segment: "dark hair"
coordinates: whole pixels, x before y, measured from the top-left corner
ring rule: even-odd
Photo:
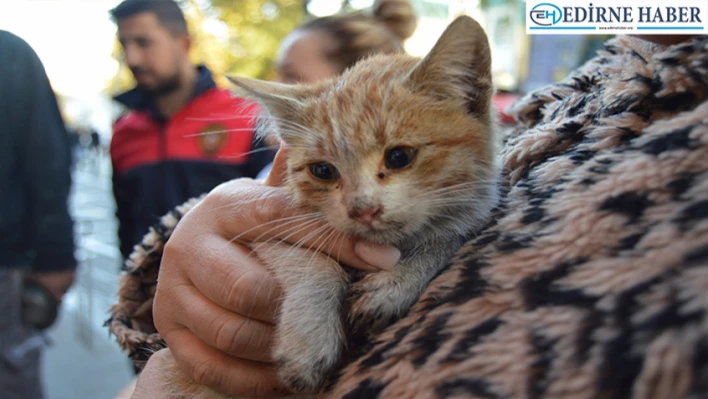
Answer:
[[[416,26],[416,17],[413,8],[408,0],[376,0],[370,15],[360,12],[336,15],[314,19],[300,26],[298,30],[314,30],[324,32],[330,35],[336,43],[336,47],[327,54],[329,60],[341,67],[341,72],[350,67],[363,58],[378,53],[394,53],[403,51],[403,41],[411,36]]]
[[[142,13],[147,12],[155,14],[161,24],[175,34],[188,34],[187,24],[183,12],[177,3],[172,0],[125,0],[110,11],[111,16],[114,22]]]

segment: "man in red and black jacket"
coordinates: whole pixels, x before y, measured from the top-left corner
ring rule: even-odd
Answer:
[[[126,0],[110,12],[118,27],[118,36],[123,47],[125,59],[137,82],[137,87],[116,97],[117,101],[128,107],[129,111],[115,122],[110,150],[114,173],[113,186],[119,222],[120,250],[125,258],[159,218],[171,209],[189,199],[209,191],[221,183],[238,177],[255,177],[261,169],[273,159],[274,151],[266,150],[254,137],[254,115],[257,110],[254,104],[233,96],[228,91],[217,88],[209,70],[204,66],[195,67],[189,60],[190,39],[184,17],[178,5],[171,0]]]

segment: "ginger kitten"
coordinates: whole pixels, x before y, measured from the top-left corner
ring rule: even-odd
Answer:
[[[381,55],[364,60],[336,79],[313,85],[288,85],[242,78],[230,79],[250,97],[261,103],[270,117],[269,126],[289,149],[287,185],[294,205],[315,219],[325,220],[330,227],[320,233],[323,245],[336,245],[331,241],[341,233],[398,247],[403,255],[393,270],[370,273],[355,281],[345,269],[329,257],[310,250],[279,243],[254,244],[253,250],[280,280],[284,293],[274,351],[282,384],[295,391],[315,391],[340,364],[349,334],[376,334],[406,313],[427,285],[471,233],[478,229],[497,201],[496,126],[491,105],[492,90],[490,49],[487,38],[479,23],[465,16],[456,19],[445,31],[431,52],[422,60],[405,55]],[[178,391],[191,398],[215,398],[224,397],[174,374]]]

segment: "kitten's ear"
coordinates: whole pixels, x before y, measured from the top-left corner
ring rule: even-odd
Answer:
[[[302,137],[302,132],[297,132],[292,129],[292,125],[300,124],[300,119],[303,114],[304,106],[303,101],[317,92],[312,87],[300,85],[290,85],[241,77],[227,76],[228,80],[239,88],[245,96],[260,103],[266,110],[259,119],[258,130],[260,135],[265,136],[276,133],[279,139],[293,145]]]
[[[415,89],[442,100],[457,100],[462,101],[470,113],[482,117],[488,117],[491,98],[493,91],[491,69],[491,54],[487,36],[483,29],[478,22],[468,16],[461,16],[451,23],[438,40],[431,52],[413,68],[410,77]]]
[[[284,118],[288,120],[293,117],[298,115],[302,105],[299,99],[301,93],[298,92],[297,86],[294,86],[242,77],[231,76],[227,76],[227,79],[241,90],[245,96],[256,101],[265,107],[269,113],[279,118]]]

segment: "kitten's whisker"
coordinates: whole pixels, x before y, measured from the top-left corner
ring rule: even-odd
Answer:
[[[320,220],[313,219],[297,225],[293,227],[287,229],[280,234],[286,234],[291,231],[293,232],[283,238],[278,236],[271,237],[267,240],[263,241],[260,245],[266,244],[272,241],[277,240],[277,242],[286,242],[288,239],[302,231],[309,229],[312,225],[317,224]]]
[[[346,236],[340,231],[336,239],[337,240],[339,241],[339,245],[337,253],[337,256],[335,260],[340,263],[341,263],[341,257],[340,257],[342,246],[346,238]]]
[[[226,208],[234,208],[240,206],[249,204],[256,201],[261,201],[266,199],[275,194],[273,191],[267,190],[262,193],[261,195],[255,196],[253,198],[236,201],[227,204],[216,208],[211,208],[209,211],[212,213],[217,213],[222,210]]]
[[[302,220],[292,221],[297,224],[289,227],[267,239],[265,242],[277,241],[278,242],[285,242],[302,231],[309,229],[316,225],[322,221],[318,219],[305,219],[307,220]],[[276,226],[276,229],[280,227],[281,226]]]
[[[238,235],[231,239],[231,243],[238,240],[245,235],[253,231],[264,227],[273,224],[281,223],[286,220],[286,224],[288,224],[312,218],[313,214],[307,214],[303,215],[298,215],[282,218],[277,219],[264,223],[258,225],[246,230]],[[257,236],[260,238],[274,230],[282,226],[278,225]]]
[[[326,245],[328,240],[337,230],[330,226],[329,227],[331,230],[328,234],[326,229],[320,236],[313,244],[314,245],[310,248],[313,253],[310,259],[308,266],[308,270],[311,270],[311,267],[318,253],[322,253],[321,252],[322,247]],[[311,249],[316,245],[317,245],[317,249]],[[320,244],[317,243],[321,240],[322,243]]]
[[[292,224],[296,224],[280,232],[280,237],[279,235],[275,235],[261,242],[258,246],[254,248],[255,250],[259,249],[261,245],[269,243],[273,241],[280,242],[285,242],[291,237],[306,229],[310,228],[312,225],[316,224],[320,221],[315,219],[308,220],[296,220],[287,222],[286,225]],[[253,240],[252,243],[259,242],[259,240],[272,231],[282,227],[281,224],[270,229],[265,233],[260,235],[258,240]],[[289,234],[283,238],[282,235]]]
[[[229,120],[248,119],[253,119],[257,118],[257,115],[235,115],[231,116],[199,117],[188,117],[184,120],[195,121],[207,121],[205,122],[214,121],[225,121]]]
[[[275,150],[279,149],[279,146],[266,146],[268,147],[264,147],[247,152],[238,154],[239,155],[223,155],[216,158],[223,159],[228,159],[237,158],[252,154],[257,153]]]
[[[184,138],[189,138],[202,136],[206,136],[216,134],[238,132],[248,132],[253,131],[253,128],[235,128],[233,129],[219,130],[203,132],[183,135]]]
[[[278,222],[285,219],[292,219],[285,223],[277,225],[264,232],[250,242],[256,242],[260,241],[263,237],[267,235],[273,231],[292,223],[301,223],[312,221],[319,221],[319,219],[312,217],[312,214],[308,214],[306,215],[300,215],[292,217],[284,218],[274,222]],[[287,233],[290,229],[280,232],[284,234]],[[273,222],[269,222],[261,225],[260,227],[264,226]]]
[[[304,224],[298,225],[291,229],[292,233],[288,236],[283,239],[280,239],[276,237],[271,238],[255,245],[256,246],[251,245],[251,253],[257,253],[264,246],[273,243],[281,245],[288,245],[289,249],[280,257],[277,259],[284,259],[290,256],[290,254],[296,249],[294,248],[299,248],[302,244],[298,246],[294,244],[289,244],[286,240],[295,235],[312,227],[312,225],[315,223],[311,221]],[[309,235],[313,233],[307,233],[303,238],[309,239]],[[320,227],[315,230],[316,231],[320,230],[323,227]],[[297,241],[299,243],[304,239],[302,239]]]
[[[241,200],[237,201],[214,208],[210,208],[209,211],[212,213],[216,213],[225,209],[229,208],[234,208],[247,205],[254,202],[263,200],[265,198],[254,198]]]
[[[289,257],[291,252],[297,249],[302,247],[310,238],[319,234],[323,231],[331,227],[327,225],[324,225],[311,232],[307,234],[295,243],[291,245],[291,249],[285,252],[281,258],[285,258]]]

